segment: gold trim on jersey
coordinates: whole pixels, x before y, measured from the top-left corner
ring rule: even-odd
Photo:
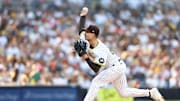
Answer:
[[[101,67],[104,65],[102,64],[97,62],[93,62],[96,64],[100,66]]]
[[[81,39],[79,38],[84,37],[86,32],[84,31],[83,31],[79,34],[78,39]]]
[[[82,36],[80,35],[85,34],[85,31],[82,31],[79,36]]]
[[[96,62],[95,61],[95,54],[92,52],[88,52],[88,55],[93,62],[94,63],[100,66],[101,68],[103,65],[103,64]]]
[[[94,48],[98,46],[99,45],[99,41],[97,41],[97,43]]]

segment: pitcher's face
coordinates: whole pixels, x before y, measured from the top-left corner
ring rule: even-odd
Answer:
[[[85,36],[86,40],[90,41],[91,40],[96,39],[96,38],[95,34],[90,32],[86,32]]]

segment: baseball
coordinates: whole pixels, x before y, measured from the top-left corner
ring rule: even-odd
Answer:
[[[88,12],[88,8],[87,7],[83,7],[83,11],[86,12]]]

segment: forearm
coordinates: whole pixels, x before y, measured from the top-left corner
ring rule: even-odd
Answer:
[[[80,32],[85,26],[86,17],[88,13],[88,8],[87,7],[83,7],[81,11],[80,16],[79,29],[79,34]]]
[[[98,73],[99,70],[101,66],[100,65],[95,63],[89,58],[87,54],[83,55],[82,57],[88,64],[92,70],[96,73]]]
[[[86,16],[82,16],[80,17],[79,28],[79,33],[84,27],[85,29],[85,26]]]

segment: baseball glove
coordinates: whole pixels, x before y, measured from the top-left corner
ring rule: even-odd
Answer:
[[[74,48],[76,52],[77,52],[79,56],[82,56],[88,52],[86,52],[87,48],[87,42],[82,40],[77,40],[74,44]]]

